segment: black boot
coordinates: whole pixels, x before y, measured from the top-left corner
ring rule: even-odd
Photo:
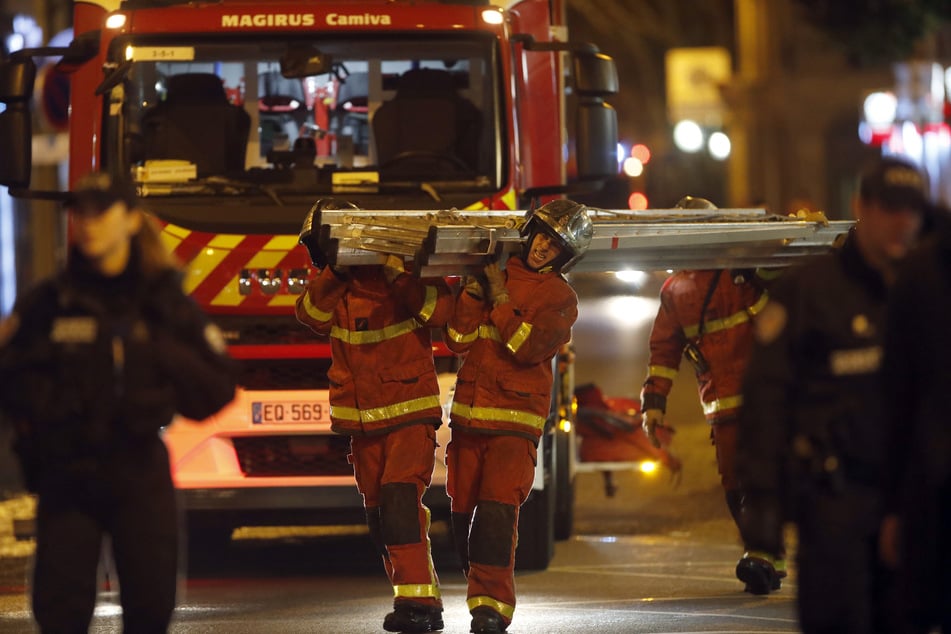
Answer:
[[[442,608],[437,606],[426,605],[404,601],[395,604],[394,610],[384,617],[383,629],[389,632],[418,633],[423,633],[439,631],[443,629]]]
[[[472,616],[470,632],[476,634],[499,634],[506,631],[507,625],[502,617],[494,609],[484,606],[480,606],[471,611]]]
[[[781,578],[772,561],[768,556],[757,553],[747,552],[738,562],[736,568],[736,577],[745,583],[745,591],[755,595],[766,595],[781,588]]]

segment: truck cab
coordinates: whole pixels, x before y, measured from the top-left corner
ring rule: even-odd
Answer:
[[[179,420],[166,430],[175,479],[195,530],[224,531],[241,524],[362,521],[362,502],[352,480],[348,439],[330,433],[326,375],[330,364],[329,346],[295,321],[292,306],[317,268],[297,239],[303,220],[318,200],[337,196],[368,210],[516,210],[535,199],[593,187],[616,174],[616,114],[603,99],[618,90],[614,62],[592,45],[568,42],[557,4],[544,0],[524,0],[503,6],[480,0],[324,2],[307,0],[191,2],[175,0],[95,0],[74,5],[74,41],[68,48],[22,50],[0,65],[0,141],[7,150],[0,167],[0,180],[15,196],[55,198],[66,193],[30,190],[31,99],[37,60],[58,56],[57,69],[70,74],[69,181],[98,168],[134,178],[141,201],[162,225],[164,243],[186,265],[185,288],[221,328],[242,374],[236,401],[208,422]],[[567,486],[556,501],[555,478],[558,420],[570,412],[570,387],[553,396],[552,425],[524,522],[519,558],[523,567],[545,567],[551,555],[556,506],[570,514]],[[449,392],[456,359],[438,344],[435,353]],[[429,500],[436,514],[447,505],[439,469]]]

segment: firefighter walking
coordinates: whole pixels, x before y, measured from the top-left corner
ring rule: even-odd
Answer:
[[[898,264],[916,240],[928,207],[924,178],[913,165],[894,158],[881,159],[864,172],[852,207],[857,221],[841,248],[787,271],[772,289],[770,301],[757,320],[754,346],[743,390],[744,406],[740,413],[737,469],[745,493],[743,535],[749,543],[768,552],[778,547],[783,521],[789,518],[798,528],[798,606],[800,625],[805,633],[864,633],[894,631],[890,575],[877,557],[878,533],[883,514],[881,493],[887,447],[882,402],[881,366],[887,295]]]
[[[418,279],[404,270],[402,260],[390,255],[385,264],[347,268],[325,265],[296,303],[297,320],[331,340],[332,364],[329,372],[332,431],[351,436],[351,455],[357,487],[363,496],[370,536],[380,550],[394,593],[394,609],[384,618],[383,629],[394,632],[429,632],[443,629],[442,608],[438,579],[432,563],[429,535],[430,514],[421,497],[431,481],[435,460],[436,430],[442,423],[442,412],[432,351],[431,328],[444,326],[452,308],[452,296],[443,279]],[[300,239],[311,252],[311,258],[317,262],[310,223],[306,222]],[[331,200],[318,201],[317,205],[326,209],[349,208]]]
[[[753,318],[766,304],[765,282],[771,275],[769,271],[687,270],[677,272],[666,280],[660,292],[660,306],[650,334],[648,374],[641,391],[641,404],[644,428],[650,438],[656,439],[657,429],[663,426],[668,396],[684,356],[695,370],[702,409],[711,430],[710,436],[715,449],[717,465],[728,508],[735,523],[739,523],[743,496],[736,477],[736,454],[737,415],[742,405],[741,384],[753,339]],[[766,594],[779,588],[786,571],[782,553],[769,553],[746,546],[745,552],[737,567],[737,575],[745,584],[745,590],[754,594]],[[687,196],[676,207],[692,209],[717,209],[710,201]]]
[[[553,378],[552,359],[570,338],[571,328],[577,317],[577,297],[563,276],[583,255],[592,239],[593,228],[585,207],[568,200],[556,200],[530,212],[520,232],[525,239],[522,253],[509,258],[503,271],[494,263],[485,267],[485,284],[470,279],[458,296],[455,309],[447,328],[447,343],[452,350],[466,355],[458,376],[451,412],[452,439],[447,452],[447,490],[451,500],[453,534],[467,577],[467,605],[472,616],[471,633],[495,633],[504,631],[512,620],[516,602],[514,568],[519,508],[532,490],[539,441],[549,416]]]

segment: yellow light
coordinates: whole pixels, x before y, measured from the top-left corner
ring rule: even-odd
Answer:
[[[566,419],[561,419],[559,426],[560,429],[565,432],[570,432],[572,424],[570,420]]]
[[[657,462],[653,461],[642,461],[639,466],[641,472],[645,474],[652,474],[656,472],[658,467]]]
[[[117,13],[108,16],[105,23],[106,28],[111,29],[120,29],[125,26],[127,18],[125,14]]]

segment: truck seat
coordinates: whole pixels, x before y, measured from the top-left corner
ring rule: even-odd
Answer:
[[[372,124],[380,166],[384,166],[395,157],[407,152],[418,152],[454,157],[474,171],[478,166],[479,140],[481,136],[482,114],[475,105],[456,91],[451,73],[443,70],[424,68],[407,71],[400,77],[395,98],[380,105],[372,117]],[[433,161],[426,168],[430,170],[453,169],[449,161]],[[419,170],[425,160],[412,163]],[[402,168],[395,161],[394,170]]]
[[[250,117],[244,109],[228,102],[221,78],[211,73],[186,73],[168,77],[166,98],[146,111],[142,119],[145,159],[174,159],[187,160],[196,164],[198,177],[244,170],[246,148],[250,130]]]

